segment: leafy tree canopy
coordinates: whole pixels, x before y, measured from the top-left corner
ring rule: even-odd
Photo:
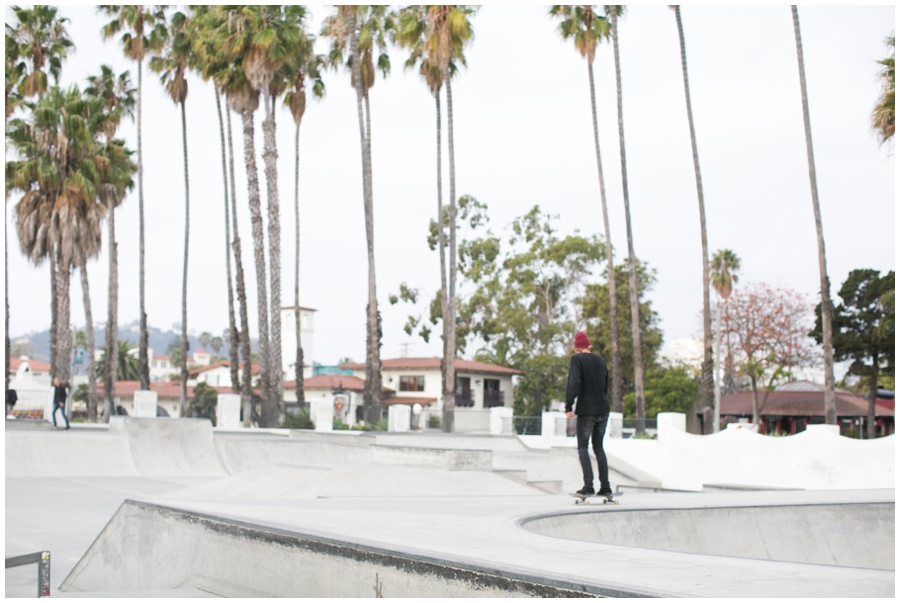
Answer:
[[[654,418],[659,412],[678,412],[688,414],[693,404],[698,397],[700,382],[698,376],[689,366],[679,365],[668,366],[650,365],[645,372],[645,417]],[[624,395],[624,417],[635,417],[635,395],[632,390]]]

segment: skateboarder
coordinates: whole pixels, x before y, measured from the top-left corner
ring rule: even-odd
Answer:
[[[598,354],[591,354],[592,345],[584,332],[577,332],[574,339],[575,354],[571,358],[567,385],[565,410],[567,418],[572,419],[577,415],[577,425],[576,429],[578,453],[583,473],[584,487],[576,493],[587,496],[594,495],[593,474],[590,456],[588,450],[589,440],[592,445],[597,461],[600,486],[599,495],[603,496],[612,495],[608,477],[608,466],[602,443],[609,415],[610,407],[607,395],[608,383],[608,371],[605,359]],[[573,407],[577,398],[577,405],[573,413]]]
[[[53,424],[54,428],[57,426],[56,421],[56,411],[60,409],[66,424],[65,430],[69,430],[69,421],[66,415],[65,408],[67,394],[65,385],[60,383],[59,377],[54,377],[53,382],[55,390],[54,393]]]

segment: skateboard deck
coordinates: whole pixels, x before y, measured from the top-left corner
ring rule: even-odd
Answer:
[[[614,492],[607,495],[602,495],[598,494],[592,495],[584,495],[576,493],[570,493],[569,495],[575,499],[574,504],[590,504],[589,498],[596,497],[603,499],[603,504],[610,503],[619,504],[618,498],[624,493],[620,492]]]

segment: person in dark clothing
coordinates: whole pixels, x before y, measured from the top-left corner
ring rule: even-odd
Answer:
[[[53,381],[55,390],[54,393],[54,406],[52,415],[53,419],[53,426],[57,427],[56,418],[57,409],[62,411],[62,415],[66,423],[66,430],[70,429],[69,421],[66,415],[65,409],[67,394],[65,385],[60,383],[60,379],[55,377]]]
[[[608,383],[608,371],[605,359],[601,356],[590,352],[592,346],[584,332],[577,332],[574,339],[575,354],[571,358],[566,391],[566,416],[570,419],[577,415],[576,433],[579,458],[582,467],[584,484],[583,488],[576,492],[583,495],[593,495],[595,491],[593,485],[594,479],[588,445],[592,444],[597,461],[600,486],[599,495],[612,494],[609,483],[607,459],[603,447],[603,438],[608,420],[610,407],[607,395]],[[572,411],[577,398],[577,407]]]
[[[11,414],[14,407],[17,402],[17,391],[13,389],[6,389],[6,403],[7,415]]]

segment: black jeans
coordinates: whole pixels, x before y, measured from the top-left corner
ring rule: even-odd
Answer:
[[[61,411],[63,417],[65,421],[67,430],[69,427],[69,421],[66,415],[65,410],[65,405],[54,404],[53,417],[53,426],[56,427],[57,425],[56,420],[56,416],[57,410]]]
[[[607,459],[602,445],[609,414],[605,413],[600,415],[589,415],[577,416],[577,425],[576,429],[578,453],[583,472],[584,485],[593,489],[593,475],[591,461],[588,450],[589,440],[592,445],[597,460],[600,485],[599,493],[603,493],[611,491],[609,484]]]

